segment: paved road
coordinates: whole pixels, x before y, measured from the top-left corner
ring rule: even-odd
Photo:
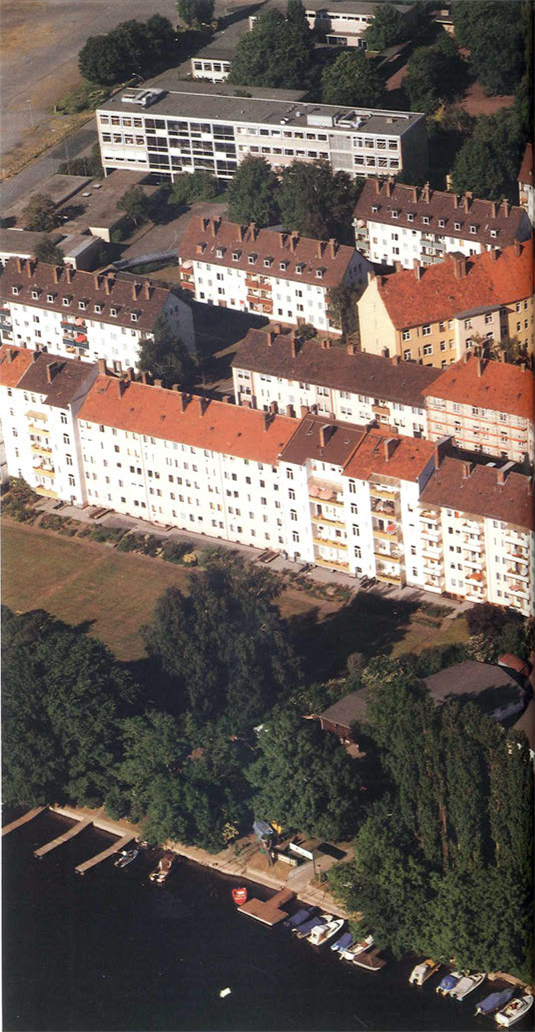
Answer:
[[[52,147],[15,176],[0,184],[0,210],[5,211],[8,207],[35,190],[38,190],[42,183],[56,172],[62,162],[90,151],[97,138],[97,127],[94,117],[91,121],[59,143],[57,147]]]

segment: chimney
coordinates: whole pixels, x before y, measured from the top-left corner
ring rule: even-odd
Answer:
[[[219,221],[217,218],[213,218],[210,223],[211,233],[214,238],[215,236],[216,238],[219,227]]]
[[[297,353],[297,342],[296,338],[292,333],[290,340],[290,353],[292,358],[295,358]]]
[[[468,191],[464,196],[463,199],[463,206],[466,213],[468,213],[470,209],[470,205],[471,195]]]
[[[179,403],[179,411],[183,413],[186,409],[187,405],[186,395],[180,391],[178,397]],[[179,391],[178,385],[173,385],[173,389],[177,389]]]
[[[210,219],[202,215],[201,219],[202,231],[205,232],[207,231],[209,225]]]
[[[321,259],[323,255],[324,243],[323,241],[319,240],[317,242],[317,258]]]
[[[309,414],[309,407],[304,405],[301,405],[300,409],[301,417],[302,418]]]
[[[32,353],[32,362],[36,362],[39,358],[41,354],[41,350],[37,349]]]
[[[412,187],[412,200],[414,204],[417,204],[418,200],[418,191],[416,186]]]
[[[107,375],[107,364],[105,358],[98,358],[98,373],[101,375]]]
[[[126,378],[129,382],[134,382],[135,378],[134,374],[134,370],[132,367],[128,367],[126,370],[125,374]]]
[[[296,249],[299,237],[298,233],[291,233],[289,240],[290,251],[295,254]]]
[[[51,384],[55,376],[59,370],[60,363],[54,361],[47,363],[46,368],[46,373],[47,383]]]
[[[420,281],[422,277],[423,270],[421,266],[421,263],[419,259],[413,259],[413,265],[414,271],[416,278]]]
[[[520,368],[523,373],[525,373],[527,368],[527,366],[525,362],[523,362],[520,364]]]
[[[459,199],[458,195],[455,193],[451,196],[453,196],[453,200],[454,208],[456,211],[459,207]]]
[[[516,464],[512,461],[506,463],[503,467],[497,469],[497,482],[499,486],[504,486],[509,473],[513,470]]]
[[[380,194],[381,190],[381,182],[380,180],[376,178],[375,181],[375,190],[376,194]]]
[[[140,376],[141,380],[141,382],[145,385],[149,385],[151,384],[151,380],[150,375],[146,372],[141,372]]]
[[[31,281],[33,274],[33,264],[31,259],[28,259],[26,263],[27,276]]]
[[[287,404],[286,409],[286,416],[293,418],[294,416],[294,409],[292,404]]]
[[[335,238],[330,238],[329,241],[330,256],[333,261],[335,259],[338,248],[337,242],[336,242]]]
[[[480,357],[479,356],[476,360],[476,374],[478,378],[481,378],[483,373],[482,361]]]
[[[269,413],[272,415],[276,415],[278,411],[278,406],[276,401],[274,401],[270,403],[269,408]]]
[[[138,293],[138,289],[140,289],[141,285],[136,282],[135,281],[132,285],[132,298],[135,302],[137,299]]]
[[[385,185],[385,193],[387,198],[391,198],[393,190],[393,184],[392,180],[389,178],[385,181],[384,187]]]
[[[403,266],[401,262],[401,261],[398,260],[394,262],[395,271],[399,273],[403,270]]]
[[[472,470],[472,463],[465,461],[462,465],[462,473],[463,479],[467,479],[470,477]]]
[[[454,256],[454,274],[455,278],[460,279],[465,278],[466,274],[466,266],[467,264],[465,256]]]
[[[509,215],[509,203],[507,199],[508,198],[504,198],[502,202],[502,206],[504,215],[507,218]]]
[[[162,387],[162,380],[157,378],[155,380],[154,378],[153,385],[156,387]]]
[[[381,357],[386,358],[390,357],[389,356],[389,349],[385,347],[381,351]]]
[[[144,290],[144,294],[145,300],[150,300],[151,294],[151,286],[149,281],[145,279],[143,286]]]
[[[401,357],[397,354],[391,357],[391,363],[396,366],[400,365],[401,361]]]
[[[434,466],[435,470],[439,469],[443,458],[449,448],[452,438],[447,436],[443,436],[435,442],[434,449]]]
[[[6,359],[9,365],[12,363],[14,359],[15,353],[12,349],[7,349],[6,354]]]
[[[522,248],[521,243],[516,237],[513,244],[514,252],[514,256],[518,258],[519,257],[520,257],[522,253]]]
[[[278,235],[279,237],[279,243],[281,248],[283,248],[285,244],[286,234],[284,231],[279,231]]]
[[[265,433],[268,429],[270,424],[271,418],[270,413],[268,412],[262,412],[262,416],[263,430]]]
[[[393,455],[398,443],[398,442],[395,438],[391,437],[383,441],[384,457],[385,462],[388,462]]]
[[[197,414],[202,417],[203,416],[208,404],[207,400],[203,397],[199,396],[196,396],[195,402],[197,406]]]
[[[500,253],[498,248],[491,248],[490,253],[489,251],[490,259],[492,262],[496,262],[498,260],[499,254]]]
[[[238,237],[240,242],[243,242],[245,237],[246,228],[242,225],[241,224],[237,226],[238,233]]]
[[[269,328],[266,332],[267,341],[267,345],[271,347],[274,343],[275,335],[274,331],[270,329]]]
[[[18,273],[22,273],[23,269],[23,261],[21,257],[20,256],[16,256],[15,260]]]
[[[355,355],[357,350],[355,344],[352,342],[348,342],[346,346],[346,350],[347,354],[351,355]]]
[[[60,275],[61,271],[60,267],[54,265],[53,270],[53,275],[54,283],[58,284],[59,282]]]
[[[494,219],[498,218],[497,217],[497,207],[498,207],[496,202],[492,201],[491,203],[490,201],[491,213],[491,217]]]
[[[253,221],[249,223],[249,229],[251,240],[254,241],[256,240],[256,234],[257,232],[256,227],[256,223]]]
[[[430,200],[430,186],[429,182],[426,182],[422,190],[422,198],[425,203],[429,204]]]
[[[72,283],[74,276],[74,271],[70,266],[66,266],[65,269],[65,273],[68,284]]]
[[[320,446],[323,450],[335,431],[335,427],[329,424],[321,426],[319,430],[319,436]]]
[[[98,290],[100,285],[100,278],[98,273],[94,273],[93,276],[95,290]]]
[[[534,487],[533,482],[533,478],[531,477],[527,477],[527,491],[528,495],[532,496]]]
[[[275,336],[277,336],[281,334],[281,325],[277,323],[278,324],[274,324],[273,329]]]
[[[105,276],[104,281],[104,283],[105,293],[109,296],[111,292],[111,283],[109,278]]]

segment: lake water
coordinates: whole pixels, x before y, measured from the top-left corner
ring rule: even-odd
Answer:
[[[237,913],[229,892],[234,882],[188,863],[181,863],[163,887],[147,881],[159,853],[140,856],[127,870],[117,870],[109,860],[80,877],[74,873],[74,866],[110,844],[113,838],[92,828],[39,861],[32,851],[68,828],[72,822],[47,812],[3,841],[4,993],[4,1032],[60,1032],[132,1030],[310,1030],[383,1030],[387,1032],[457,1032],[497,1028],[493,1018],[474,1018],[474,1006],[491,988],[477,991],[463,1004],[436,996],[437,975],[420,989],[407,985],[413,961],[393,963],[378,973],[367,973],[337,960],[327,947],[316,951],[281,927],[269,929]],[[254,893],[267,899],[272,893],[255,886]],[[219,991],[230,986],[232,994],[221,1000]],[[529,1020],[515,1028],[531,1028]]]

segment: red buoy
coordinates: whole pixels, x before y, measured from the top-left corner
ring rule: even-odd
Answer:
[[[232,897],[236,905],[240,906],[244,904],[247,900],[247,889],[244,887],[240,887],[232,889]]]

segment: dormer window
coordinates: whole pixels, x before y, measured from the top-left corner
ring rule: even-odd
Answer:
[[[35,289],[33,289],[31,293],[32,299],[37,300],[39,297],[40,291]]]
[[[132,312],[131,315],[131,321],[133,322],[137,322],[138,320],[138,313],[134,312]]]
[[[490,232],[491,237],[493,238],[497,238],[498,233],[496,229],[491,229]]]
[[[281,271],[286,271],[288,267],[288,262],[284,260],[285,261],[281,261],[279,266]]]
[[[50,293],[48,293],[46,298],[48,303],[53,303],[54,299],[54,295]]]
[[[66,296],[62,298],[62,305],[65,307],[69,307],[71,303],[71,299],[72,300],[70,296]]]
[[[438,222],[438,226],[441,228],[445,228],[445,220],[443,219],[439,219]]]
[[[196,244],[196,252],[199,253],[203,253],[206,247],[206,243],[205,242],[201,242]]]
[[[456,231],[460,231],[461,229],[461,223],[459,222],[455,222],[454,224],[454,228]]]
[[[295,270],[297,274],[301,275],[304,271],[305,267],[304,263],[300,263],[296,265]]]
[[[239,261],[241,253],[240,251],[233,251],[232,254],[232,260],[236,262]]]
[[[249,256],[248,254],[248,262],[250,265],[254,265],[258,256],[255,254],[250,254]]]
[[[407,213],[407,219],[409,222],[413,222],[414,220],[414,214],[412,213]]]
[[[318,268],[320,269],[317,269],[315,274],[317,279],[322,279],[324,275],[324,271],[322,268]]]
[[[477,227],[474,225],[470,225],[469,230],[471,234],[475,234],[476,232]]]
[[[271,267],[273,260],[273,258],[269,257],[265,258],[264,257],[263,266],[267,268]]]
[[[20,292],[20,288],[17,286],[12,286],[12,294],[16,296],[18,296]]]
[[[399,211],[394,209],[391,212],[391,214],[392,218],[397,219],[399,216]]]
[[[102,313],[103,309],[103,305],[99,303],[95,303],[94,310],[95,308],[95,313],[100,314]]]
[[[422,219],[424,225],[428,225],[430,224],[430,220],[429,216],[423,216]]]
[[[219,246],[216,250],[216,256],[219,258],[223,258],[224,254],[224,248],[220,247]]]
[[[372,213],[376,213],[380,210],[379,209],[378,205],[372,205],[371,209]]]
[[[87,305],[86,301],[82,300],[80,300],[78,304],[79,309],[83,311],[85,311],[87,309]]]
[[[117,308],[113,307],[111,307],[110,310],[110,314],[112,317],[116,317],[118,313],[118,312]]]

